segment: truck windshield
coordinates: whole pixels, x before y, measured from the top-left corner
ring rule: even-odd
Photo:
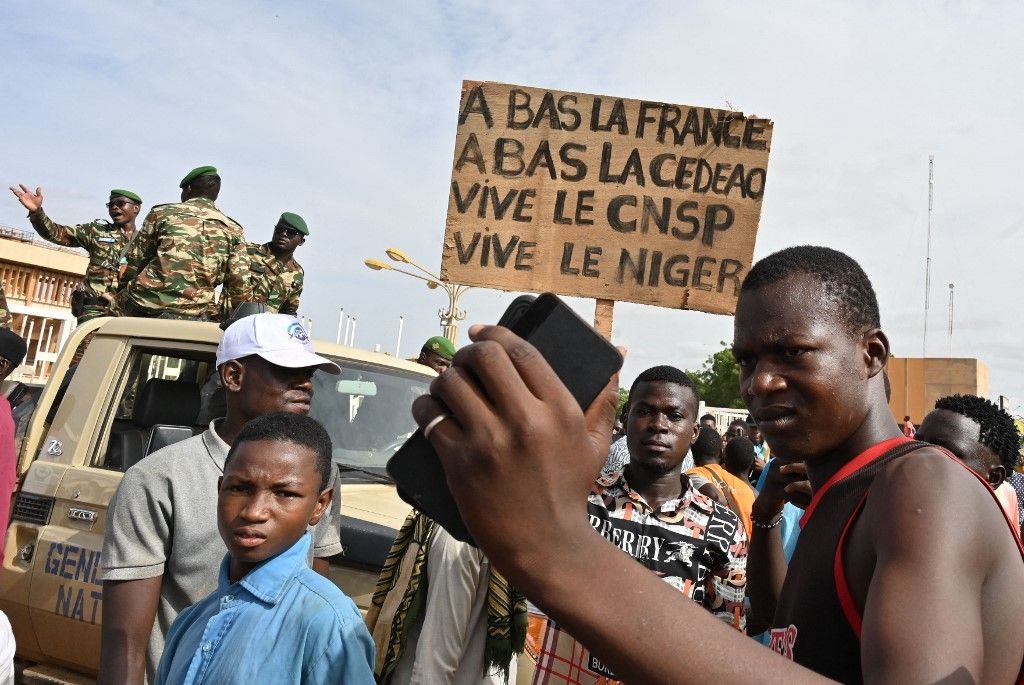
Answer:
[[[417,427],[410,413],[412,400],[428,391],[429,377],[386,367],[332,358],[342,369],[341,375],[331,375],[317,370],[313,377],[314,391],[310,415],[324,425],[332,439],[334,461],[342,467],[348,466],[382,475],[387,461]]]

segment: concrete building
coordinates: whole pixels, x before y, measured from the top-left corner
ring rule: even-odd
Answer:
[[[904,416],[909,416],[915,424],[920,424],[926,414],[931,411],[939,398],[954,394],[971,394],[988,398],[989,386],[989,373],[986,365],[978,359],[970,358],[900,358],[890,357],[887,366],[891,387],[890,409],[901,424]]]
[[[9,380],[30,383],[45,383],[58,352],[77,324],[70,310],[70,294],[81,284],[88,262],[84,251],[57,246],[42,240],[33,234],[0,225],[0,277],[13,318],[12,329],[26,339],[28,347],[25,363],[10,376]]]

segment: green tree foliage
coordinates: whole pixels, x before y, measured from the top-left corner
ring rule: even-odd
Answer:
[[[686,372],[697,387],[705,403],[710,406],[726,408],[746,408],[739,391],[739,367],[731,351],[731,346],[725,342],[721,341],[722,349],[709,356],[698,371],[690,371]]]
[[[621,412],[623,407],[628,403],[629,393],[628,389],[620,387],[618,392],[617,415]]]

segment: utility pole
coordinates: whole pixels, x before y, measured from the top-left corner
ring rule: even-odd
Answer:
[[[449,297],[449,306],[438,310],[443,336],[455,344],[457,336],[457,324],[466,317],[466,311],[459,307],[460,298],[472,286],[445,282],[439,274],[430,271],[413,261],[408,255],[398,248],[391,247],[384,251],[391,260],[409,265],[422,273],[416,274],[404,269],[395,267],[376,259],[367,259],[363,262],[368,268],[378,271],[383,270],[394,271],[424,281],[429,289],[441,288]]]
[[[404,315],[400,315],[399,320],[398,331],[395,350],[395,357],[398,358],[400,357],[400,347],[404,323]]]
[[[954,283],[949,283],[949,318],[948,327],[947,350],[947,357],[952,357],[951,350],[953,330],[954,295]]]
[[[925,292],[924,321],[922,345],[922,357],[927,357],[927,341],[928,319],[930,300],[930,274],[931,258],[930,253],[932,229],[933,196],[934,180],[933,173],[934,159],[934,155],[929,155],[928,197],[927,233],[926,256]]]

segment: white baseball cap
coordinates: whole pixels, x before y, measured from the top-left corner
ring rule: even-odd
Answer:
[[[242,318],[230,325],[225,331],[217,350],[216,364],[218,368],[224,363],[256,354],[273,365],[289,368],[316,367],[330,374],[340,374],[341,369],[337,364],[314,353],[309,334],[298,320],[290,315],[274,313],[261,313]]]

